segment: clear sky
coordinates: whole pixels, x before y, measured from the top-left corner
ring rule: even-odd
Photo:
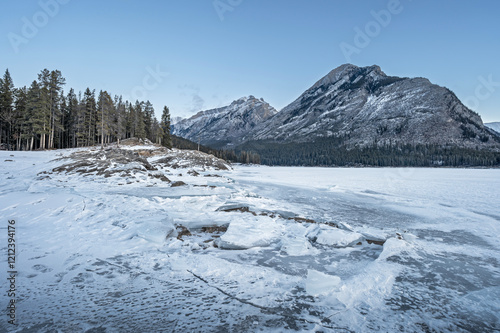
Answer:
[[[303,92],[332,69],[349,62],[359,66],[378,64],[387,75],[409,77],[426,77],[436,84],[450,88],[463,101],[481,115],[485,122],[500,121],[500,0],[369,0],[363,1],[319,0],[42,0],[3,0],[0,4],[0,70],[2,74],[8,67],[16,86],[29,85],[43,68],[61,70],[67,83],[65,88],[106,90],[114,95],[121,94],[131,99],[151,100],[159,117],[164,105],[168,105],[173,116],[189,116],[198,111],[225,105],[238,98],[251,95],[264,99],[279,110],[294,100]]]

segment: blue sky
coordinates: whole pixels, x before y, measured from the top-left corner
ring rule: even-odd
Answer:
[[[173,116],[189,116],[200,110],[223,106],[240,97],[251,95],[264,99],[279,110],[296,99],[299,95],[331,70],[347,62],[360,66],[378,64],[387,75],[409,77],[426,77],[436,84],[450,88],[461,100],[480,114],[485,122],[500,121],[500,37],[500,1],[400,0],[341,1],[337,0],[142,0],[57,0],[23,1],[5,0],[0,3],[0,72],[9,69],[16,86],[29,85],[43,68],[60,69],[67,82],[65,89],[83,90],[87,87],[125,96],[131,99],[151,100],[159,117],[163,105],[168,105]]]

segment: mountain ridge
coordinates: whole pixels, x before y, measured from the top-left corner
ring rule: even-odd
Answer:
[[[492,122],[488,123],[485,123],[485,126],[491,129],[500,134],[500,122]]]
[[[346,146],[351,147],[364,147],[374,144],[447,144],[471,147],[477,145],[482,145],[491,139],[491,132],[485,129],[480,116],[463,105],[453,92],[446,88],[433,84],[426,78],[404,78],[388,76],[377,66],[361,67],[348,64],[338,67],[329,73],[268,121],[250,134],[257,140],[270,140],[286,142],[306,142],[325,137],[346,137]]]
[[[387,76],[378,65],[360,67],[350,64],[344,64],[334,69],[316,82],[296,99],[278,112],[266,103],[265,117],[253,117],[250,124],[234,116],[241,113],[258,114],[263,112],[262,108],[248,108],[248,101],[256,102],[253,96],[235,101],[230,106],[201,112],[185,121],[183,126],[174,128],[174,134],[180,135],[218,149],[248,150],[263,154],[280,153],[281,146],[293,151],[300,144],[313,152],[316,143],[322,146],[322,155],[334,154],[337,149],[362,150],[392,147],[431,146],[461,149],[483,149],[494,152],[500,152],[500,134],[484,125],[480,116],[465,106],[452,91],[447,88],[431,83],[428,79],[419,77],[413,78]],[[295,159],[299,165],[304,157]]]
[[[255,126],[277,113],[275,109],[262,99],[258,99],[251,95],[234,101],[228,106],[199,112],[190,118],[182,120],[173,125],[173,134],[217,148],[223,146],[232,145],[236,142],[240,142]]]

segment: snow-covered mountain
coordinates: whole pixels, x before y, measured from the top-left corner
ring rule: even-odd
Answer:
[[[485,123],[485,127],[486,126],[491,129],[499,133],[500,133],[500,122],[493,122],[489,123]]]
[[[345,64],[332,71],[307,90],[296,100],[278,112],[267,103],[252,96],[235,101],[230,106],[201,112],[174,125],[174,134],[217,148],[227,148],[253,142],[295,143],[314,142],[319,139],[331,138],[348,148],[378,145],[430,144],[469,148],[478,147],[500,149],[500,138],[497,133],[484,125],[479,115],[466,107],[449,89],[433,84],[426,78],[400,78],[386,75],[378,66],[360,67],[349,64]]]
[[[185,119],[186,118],[180,117],[172,117],[171,120],[171,125],[174,125],[181,121]]]
[[[271,140],[279,142],[310,142],[318,138],[331,137],[345,138],[345,145],[349,147],[388,143],[411,144],[446,144],[463,147],[488,146],[498,146],[498,142],[492,138],[494,134],[483,125],[480,116],[463,105],[452,91],[434,84],[424,78],[403,78],[387,76],[378,66],[360,67],[349,64],[345,64],[335,69],[320,80],[293,102],[252,133],[253,140]]]
[[[207,145],[218,147],[225,147],[230,146],[235,142],[241,142],[246,140],[247,134],[253,130],[256,126],[260,125],[278,112],[275,109],[262,99],[258,99],[253,96],[241,98],[233,102],[229,106],[200,112],[192,117],[188,119],[181,120],[173,126],[173,134]]]

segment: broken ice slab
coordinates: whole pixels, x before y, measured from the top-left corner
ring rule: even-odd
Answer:
[[[363,241],[364,238],[362,234],[346,231],[326,225],[318,225],[309,232],[308,231],[307,237],[318,244],[336,247],[347,247],[355,245]]]
[[[249,219],[243,219],[231,222],[225,234],[221,236],[218,242],[218,246],[223,249],[231,249],[236,250],[247,249],[257,247],[266,247],[280,240],[280,232],[283,226],[266,217],[260,216],[256,216]]]

